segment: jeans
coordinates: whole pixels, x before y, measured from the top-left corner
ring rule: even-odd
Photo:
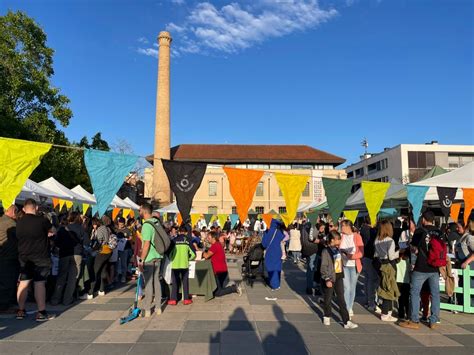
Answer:
[[[313,289],[314,287],[314,274],[316,270],[317,262],[317,253],[315,253],[310,256],[306,258],[306,266],[307,268],[306,273],[307,285],[307,289]]]
[[[364,276],[364,289],[365,297],[367,298],[366,303],[370,308],[375,308],[377,301],[377,295],[376,291],[379,285],[379,276],[372,263],[373,260],[369,258],[363,258],[362,261],[363,267],[362,272]]]
[[[292,257],[295,262],[299,260],[300,258],[301,260],[301,252],[299,251],[292,251],[291,254],[292,252]]]
[[[420,294],[423,283],[427,280],[429,284],[432,298],[431,305],[431,315],[429,318],[430,323],[434,324],[439,320],[440,306],[439,276],[438,272],[426,273],[414,271],[411,276],[411,288],[410,292],[411,302],[411,321],[415,322],[419,322]]]
[[[19,264],[18,259],[5,259],[0,258],[0,310],[4,309],[8,309],[10,305],[16,303],[16,292],[19,273]]]
[[[352,310],[355,298],[356,292],[357,282],[359,274],[358,275],[356,267],[344,267],[344,277],[343,281],[344,287],[344,298],[346,303],[347,309],[349,312]]]
[[[347,307],[344,300],[344,287],[342,278],[336,278],[336,280],[333,284],[333,288],[328,288],[323,280],[321,282],[321,287],[323,292],[324,298],[324,304],[323,308],[324,312],[324,317],[331,317],[332,313],[332,299],[334,292],[336,295],[336,299],[340,312],[343,323],[344,325],[350,320],[348,312]]]
[[[219,297],[237,292],[237,286],[235,285],[224,287],[225,283],[226,280],[228,276],[228,272],[222,272],[224,273],[219,273],[215,274],[217,288],[214,292],[214,297]]]
[[[77,277],[80,271],[81,266],[82,262],[82,255],[72,255],[70,256],[66,256],[59,259],[59,265],[58,276],[56,284],[54,293],[51,299],[51,304],[55,305],[60,303],[62,299],[64,305],[70,305],[74,300],[74,294],[76,290],[77,281]]]
[[[119,274],[123,277],[121,278],[126,278],[128,270],[128,265],[130,257],[130,249],[125,249],[127,250],[119,251],[118,253],[119,261],[118,266],[118,270],[117,277]]]
[[[143,309],[146,311],[150,311],[153,303],[153,297],[154,299],[154,303],[156,308],[161,310],[161,298],[162,292],[160,280],[160,275],[161,259],[157,259],[157,260],[150,262],[145,263],[143,267],[144,287],[144,293],[145,297],[143,303]]]
[[[183,300],[189,300],[189,269],[172,269],[172,291],[170,299],[177,301],[178,299],[178,295],[181,285],[183,289]]]
[[[95,292],[99,291],[104,292],[107,278],[107,263],[111,256],[111,254],[99,254],[94,258],[93,271],[94,277],[89,291],[89,295],[93,295]]]
[[[400,291],[400,296],[398,300],[398,317],[402,319],[406,318],[409,312],[409,308],[410,288],[410,284],[406,283],[397,283],[398,287]]]

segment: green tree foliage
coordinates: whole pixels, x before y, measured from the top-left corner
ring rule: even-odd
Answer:
[[[54,73],[53,66],[53,58],[54,50],[47,46],[47,36],[40,26],[23,12],[9,12],[5,15],[0,17],[0,136],[14,138],[46,142],[62,145],[73,145],[104,150],[110,150],[107,142],[103,140],[99,132],[94,136],[90,145],[85,137],[78,143],[70,143],[64,133],[57,126],[67,127],[73,115],[69,106],[70,100],[64,95],[50,82]],[[39,166],[32,175],[32,179],[38,181],[53,176],[59,181],[70,188],[79,183],[90,190],[90,182],[84,165],[82,151],[74,150],[53,148],[44,158]]]

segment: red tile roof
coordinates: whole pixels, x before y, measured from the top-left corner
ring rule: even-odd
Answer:
[[[220,164],[255,163],[294,164],[329,164],[338,165],[344,163],[345,159],[334,155],[311,147],[306,145],[248,145],[214,144],[183,144],[171,148],[171,159],[179,161],[196,161]],[[146,160],[153,162],[153,155],[149,155]]]

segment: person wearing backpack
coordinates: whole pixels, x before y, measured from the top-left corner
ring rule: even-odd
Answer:
[[[148,203],[144,203],[140,208],[140,216],[144,221],[141,232],[142,240],[142,246],[137,265],[144,278],[144,294],[145,296],[143,306],[145,317],[150,317],[152,313],[153,298],[155,305],[155,314],[161,314],[161,300],[162,294],[161,290],[160,275],[161,262],[163,257],[158,251],[156,247],[156,239],[158,232],[154,226],[160,223],[158,219],[152,216],[152,206]]]
[[[420,295],[424,281],[428,281],[432,297],[431,312],[429,319],[429,328],[434,329],[439,320],[440,306],[439,273],[439,267],[446,265],[447,248],[445,243],[441,238],[441,232],[434,224],[435,215],[432,211],[428,210],[422,214],[422,222],[423,228],[416,230],[413,236],[412,243],[412,253],[416,254],[416,259],[411,277],[410,304],[411,313],[409,321],[401,322],[399,324],[402,328],[419,329]]]

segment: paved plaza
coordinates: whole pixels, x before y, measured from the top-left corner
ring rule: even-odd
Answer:
[[[242,296],[232,295],[206,302],[200,297],[194,299],[194,304],[190,306],[167,307],[162,314],[148,319],[140,318],[124,325],[119,325],[119,318],[125,315],[133,300],[134,292],[133,283],[94,300],[84,301],[69,308],[49,307],[56,319],[43,323],[35,323],[33,315],[23,321],[12,320],[12,315],[3,315],[0,319],[0,354],[208,354],[306,354],[428,354],[474,354],[474,316],[442,311],[442,321],[438,329],[432,330],[425,326],[418,330],[405,330],[393,324],[383,323],[359,304],[355,306],[354,321],[360,325],[357,330],[346,330],[334,320],[328,328],[321,323],[321,309],[315,302],[314,297],[305,296],[305,273],[289,261],[285,265],[282,277],[282,289],[272,293],[260,282],[256,282],[253,288],[246,287]],[[240,280],[240,258],[229,256],[228,261],[231,280]],[[273,297],[278,300],[266,300]]]

